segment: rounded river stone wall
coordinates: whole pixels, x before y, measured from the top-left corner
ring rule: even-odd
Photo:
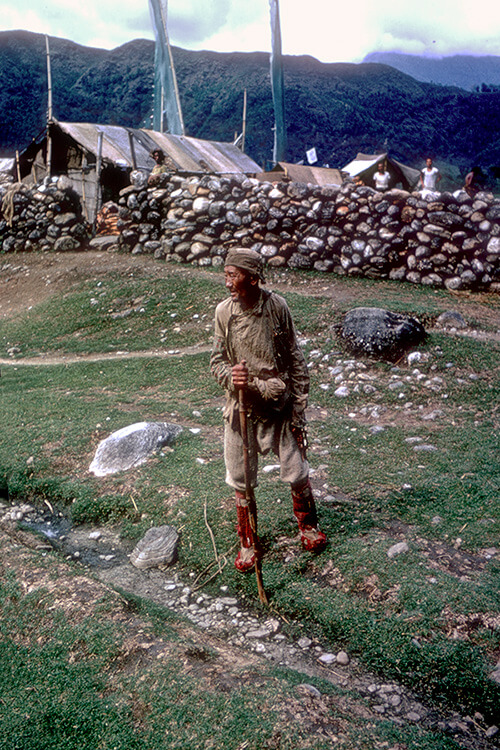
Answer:
[[[135,254],[148,253],[166,261],[205,266],[221,266],[229,247],[240,246],[256,249],[269,267],[310,270],[341,275],[398,280],[455,290],[468,289],[500,291],[500,200],[490,193],[481,191],[473,199],[464,192],[435,194],[430,198],[396,189],[383,193],[350,183],[339,186],[321,187],[286,181],[274,184],[243,176],[170,176],[161,187],[150,188],[131,186],[122,190],[119,199],[119,236],[113,239],[113,247]],[[31,188],[19,184],[0,187],[0,247],[2,252],[29,250],[86,250],[89,246],[91,228],[83,218],[78,198],[66,177],[53,184]]]

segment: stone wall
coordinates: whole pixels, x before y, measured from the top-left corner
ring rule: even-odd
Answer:
[[[82,216],[79,196],[72,190],[70,181],[64,176],[50,183],[31,188],[21,183],[5,183],[0,186],[0,252],[16,252],[36,250],[68,251],[86,249],[90,235],[90,227]]]
[[[188,178],[174,177],[162,188],[148,189],[125,188],[120,197],[121,247],[135,253],[151,253],[167,260],[204,266],[221,264],[228,248],[237,245],[257,249],[269,266],[400,280],[457,290],[469,288],[495,288],[500,281],[500,201],[489,193],[479,193],[473,200],[462,191],[458,194],[440,193],[433,200],[399,190],[379,193],[368,187],[349,185],[323,188],[289,182],[276,185],[247,178],[206,176]]]
[[[311,270],[345,275],[392,279],[451,289],[500,289],[500,201],[490,193],[478,193],[473,200],[463,192],[438,194],[432,199],[398,190],[379,193],[368,187],[347,183],[340,187],[318,187],[290,182],[275,185],[242,176],[220,177],[211,176],[195,177],[166,176],[164,187],[148,188],[131,186],[121,191],[119,202],[119,237],[110,241],[125,252],[148,253],[165,260],[204,266],[221,265],[229,247],[239,245],[256,249],[270,267]],[[1,251],[85,249],[89,247],[90,227],[82,217],[78,197],[65,177],[55,182],[31,189],[23,185],[0,186],[1,196],[0,237]]]

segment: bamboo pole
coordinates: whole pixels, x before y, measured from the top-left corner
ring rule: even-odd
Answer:
[[[21,183],[20,164],[19,155],[19,151],[17,150],[16,150],[15,155],[16,167],[17,181]]]
[[[244,388],[239,388],[239,409],[240,429],[243,441],[244,459],[245,493],[249,514],[251,537],[255,558],[255,569],[256,579],[259,597],[261,603],[268,605],[268,599],[264,588],[262,576],[262,549],[257,531],[257,511],[254,493],[250,483],[250,461],[247,426],[247,417]]]

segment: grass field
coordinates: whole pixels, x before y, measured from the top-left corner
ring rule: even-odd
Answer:
[[[436,704],[472,714],[478,710],[493,724],[499,704],[499,686],[487,677],[499,657],[499,610],[498,517],[499,479],[498,442],[498,345],[493,338],[461,337],[434,330],[420,349],[427,357],[415,372],[404,359],[397,363],[356,361],[342,350],[332,330],[349,301],[335,302],[317,283],[309,294],[300,276],[296,286],[285,290],[311,369],[309,437],[312,477],[322,525],[330,540],[326,551],[316,557],[276,541],[296,535],[288,491],[273,471],[262,473],[257,493],[260,528],[265,549],[264,578],[274,611],[335,647],[343,646],[370,669],[409,686]],[[109,523],[119,527],[124,538],[134,542],[153,524],[183,525],[178,571],[200,574],[214,558],[203,515],[204,503],[219,552],[235,542],[230,490],[224,484],[221,417],[222,395],[208,373],[213,308],[225,293],[215,275],[193,273],[189,276],[173,274],[152,280],[91,279],[0,322],[0,345],[5,353],[13,345],[19,350],[1,370],[0,490],[12,502],[23,498],[60,507],[76,523]],[[248,690],[241,715],[241,695],[214,697],[203,706],[205,730],[194,738],[191,712],[199,689],[189,676],[175,682],[176,659],[130,685],[121,675],[118,700],[108,701],[106,681],[124,632],[97,612],[78,627],[56,616],[46,604],[17,590],[14,577],[2,583],[2,658],[1,682],[10,712],[5,737],[20,736],[18,748],[72,747],[208,747],[209,727],[230,714],[235,722],[222,723],[225,747],[269,747],[277,719],[271,710],[261,725],[247,728],[250,745],[233,742],[235,730],[255,713],[259,690]],[[137,421],[172,421],[185,427],[173,451],[162,452],[138,469],[102,480],[87,472],[98,442],[113,431]],[[420,288],[350,279],[345,282],[357,305],[388,306],[432,322],[444,307],[460,310],[460,298]],[[378,742],[405,742],[408,748],[454,747],[453,742],[404,730],[396,740],[382,722],[376,729]],[[256,601],[255,580],[228,567],[207,588],[225,585],[233,595]],[[127,690],[147,709],[146,734],[137,735]],[[295,677],[276,673],[268,682],[270,693],[291,690]],[[351,387],[347,399],[335,397],[335,370],[340,365]],[[21,699],[29,685],[38,703],[28,722],[23,720]],[[90,361],[85,355],[149,351],[152,355]],[[369,733],[345,747],[381,747]],[[52,364],[22,364],[25,357],[59,355]],[[387,550],[404,539],[409,552],[389,559]],[[50,705],[62,693],[69,707],[51,716]],[[483,324],[476,314],[471,322],[486,334],[491,331],[491,313]],[[280,748],[306,746],[284,732]],[[92,686],[77,716],[78,696],[84,683]],[[44,744],[34,745],[42,717]],[[42,689],[48,672],[55,678],[49,690]],[[30,629],[20,648],[17,634]],[[68,739],[52,745],[50,736]],[[414,450],[420,442],[433,450]],[[159,628],[169,627],[162,613]],[[33,611],[42,613],[34,626]],[[169,730],[161,722],[169,715]]]

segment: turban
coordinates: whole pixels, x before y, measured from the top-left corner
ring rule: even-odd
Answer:
[[[232,266],[244,270],[253,275],[258,276],[261,281],[264,281],[262,259],[259,253],[253,250],[244,248],[233,248],[228,251],[225,261],[225,266]]]

